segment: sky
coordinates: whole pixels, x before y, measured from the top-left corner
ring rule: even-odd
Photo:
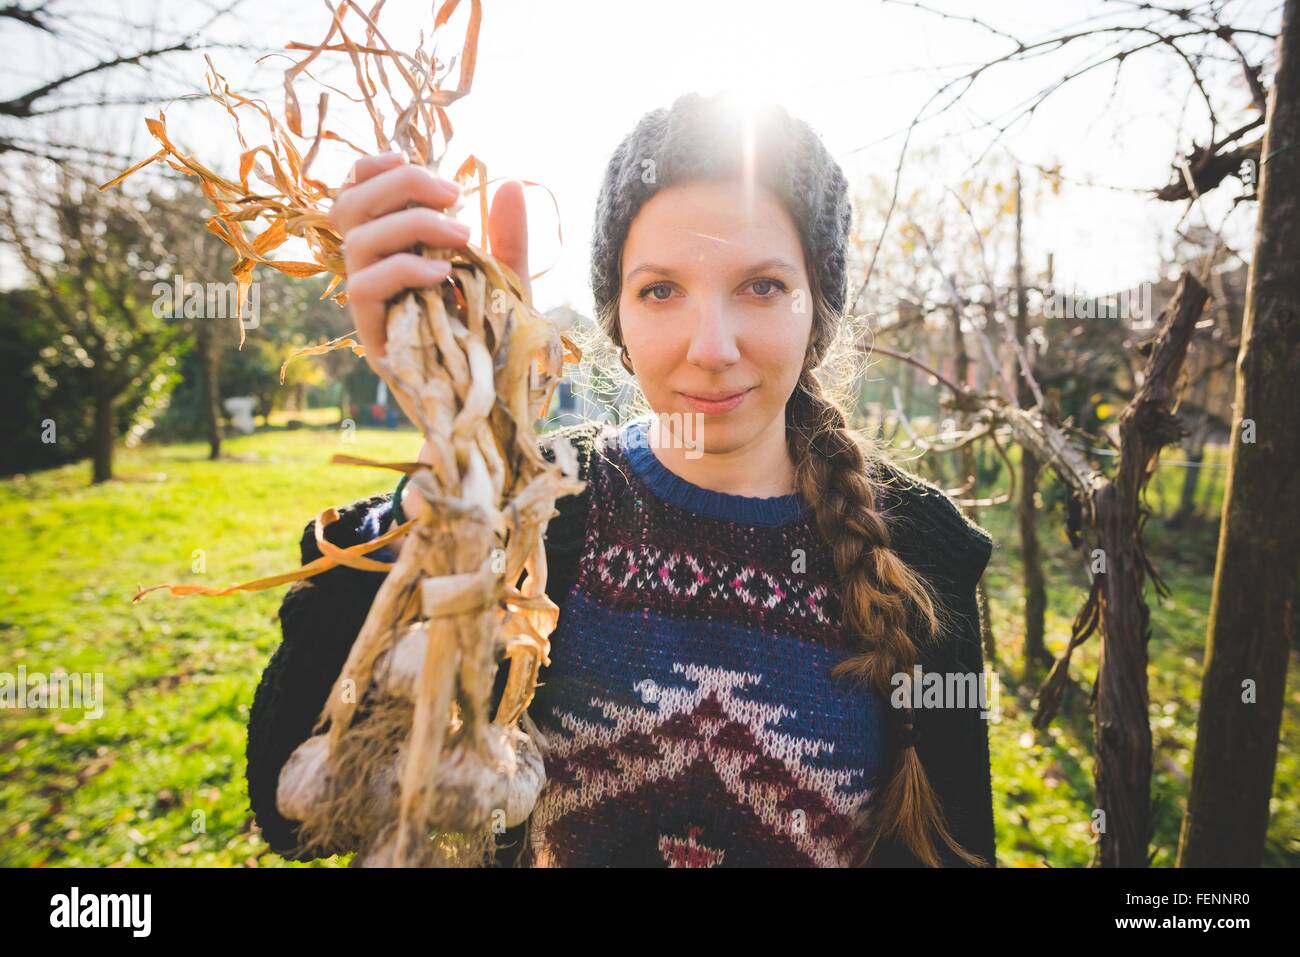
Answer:
[[[971,5],[935,0],[932,9],[951,12],[949,19],[910,4],[822,2],[541,2],[486,0],[473,91],[450,108],[454,129],[448,173],[470,152],[485,162],[490,176],[538,181],[546,188],[528,188],[532,269],[548,271],[534,282],[535,304],[544,309],[565,303],[589,315],[588,240],[603,169],[615,146],[644,112],[670,104],[682,92],[733,89],[777,101],[815,128],[856,189],[872,175],[892,178],[906,127],[938,86],[972,65],[1005,53],[1011,41],[963,21]],[[1172,55],[1132,57],[1112,93],[1113,69],[1101,69],[1055,93],[1029,120],[1013,127],[991,155],[1006,162],[1062,166],[1066,187],[1032,212],[1025,226],[1031,272],[1053,255],[1058,286],[1110,291],[1152,279],[1183,205],[1162,204],[1133,190],[1167,183],[1172,156],[1208,125]],[[903,189],[959,183],[991,137],[970,127],[1009,113],[1042,84],[1080,66],[1097,49],[1082,41],[1049,58],[996,68],[982,77],[963,106],[915,129]],[[1131,4],[1083,1],[1070,4],[989,0],[977,6],[982,20],[1027,41],[1098,15],[1109,23],[1132,22]],[[317,40],[328,24],[326,6],[305,0],[260,0],[218,36],[276,46],[283,40]],[[231,172],[237,155],[224,113],[213,103],[181,99],[166,114],[175,139],[209,165]],[[126,154],[143,158],[154,148],[145,130],[143,105],[60,118],[62,135],[98,128]],[[263,89],[278,112],[282,56],[256,63],[243,50],[215,49],[211,56],[237,90]],[[380,22],[394,45],[404,46],[432,22],[429,2],[389,0]],[[48,49],[38,39],[6,46],[7,88],[49,71]],[[168,60],[165,78],[178,92],[202,86],[202,58],[185,54]],[[1246,94],[1231,65],[1223,67],[1219,107],[1225,117],[1249,117]],[[1238,21],[1276,30],[1276,4],[1240,0]],[[1231,209],[1232,183],[1221,196],[1208,199],[1188,220],[1218,224]],[[137,19],[192,16],[190,5],[126,4]],[[1248,250],[1253,204],[1241,204],[1228,221]],[[342,153],[322,159],[316,173],[340,180],[351,160]],[[448,33],[448,50],[459,47],[464,16],[458,12]],[[337,125],[364,140],[366,123]],[[477,245],[478,213],[460,216],[474,228]],[[326,70],[319,75],[346,81],[344,72]]]

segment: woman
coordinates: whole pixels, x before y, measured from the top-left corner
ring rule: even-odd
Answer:
[[[645,115],[612,155],[598,202],[590,268],[598,321],[652,410],[621,426],[584,424],[549,433],[540,444],[552,461],[556,435],[577,448],[586,490],[560,500],[547,532],[548,594],[562,610],[530,715],[546,741],[547,783],[528,822],[500,837],[498,862],[530,866],[974,866],[995,864],[987,726],[978,701],[896,693],[914,677],[938,674],[943,684],[984,682],[974,590],[993,545],[940,491],[868,454],[817,377],[846,310],[846,245],[852,217],[845,178],[814,132],[778,107],[738,112],[726,98],[689,95]],[[383,576],[339,567],[288,593],[281,612],[285,640],[268,665],[249,718],[249,798],[268,843],[285,856],[304,859],[346,849],[297,847],[296,830],[274,807],[278,772],[293,749],[308,737]],[[345,239],[351,308],[369,356],[384,354],[384,303],[404,289],[441,282],[448,268],[402,250],[464,244],[469,231],[441,212],[455,201],[458,189],[394,155],[359,160],[331,215]],[[327,536],[343,546],[372,538],[424,505],[404,487],[345,509]],[[527,234],[520,188],[505,183],[494,201],[489,226],[492,252],[527,278]],[[311,525],[301,541],[304,563],[318,557]]]

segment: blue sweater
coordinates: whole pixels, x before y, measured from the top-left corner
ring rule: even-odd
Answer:
[[[547,532],[548,593],[562,610],[530,715],[544,736],[547,782],[527,826],[505,835],[501,861],[532,866],[846,866],[856,845],[855,816],[892,768],[898,754],[894,715],[878,694],[829,671],[853,651],[844,638],[830,555],[816,531],[811,507],[798,493],[766,499],[722,493],[692,485],[663,466],[645,441],[646,417],[623,426],[575,425],[543,438],[544,454],[556,434],[574,440],[588,485],[583,494],[562,499]],[[900,555],[932,580],[950,614],[944,640],[921,654],[923,670],[982,671],[974,591],[992,543],[936,489],[894,469],[882,502]],[[959,843],[991,860],[994,853],[986,723],[975,709],[917,711],[920,755]],[[250,718],[249,797],[272,846],[295,857],[332,850],[293,848],[293,826],[273,809],[277,769],[306,733],[275,734],[269,725],[287,720],[283,703],[271,714],[274,700],[317,698],[282,688],[287,666],[272,660]],[[286,647],[300,626],[338,634],[323,643],[345,655],[382,575],[337,568],[288,596],[282,613]],[[390,496],[352,508],[353,531],[339,543],[372,539],[392,523]],[[902,849],[887,842],[876,863],[915,863]],[[306,705],[299,703],[289,724],[301,730]]]

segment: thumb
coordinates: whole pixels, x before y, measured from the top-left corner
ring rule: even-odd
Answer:
[[[517,181],[511,180],[502,184],[494,196],[489,217],[489,241],[491,254],[514,270],[524,287],[531,302],[531,284],[529,276],[527,220],[523,186]]]

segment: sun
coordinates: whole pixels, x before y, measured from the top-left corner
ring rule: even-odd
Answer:
[[[753,204],[755,195],[756,169],[756,139],[755,130],[759,113],[765,107],[770,107],[775,102],[762,94],[752,84],[721,88],[717,93],[720,105],[727,119],[737,125],[740,131],[741,157],[740,166],[744,200],[747,204]]]

